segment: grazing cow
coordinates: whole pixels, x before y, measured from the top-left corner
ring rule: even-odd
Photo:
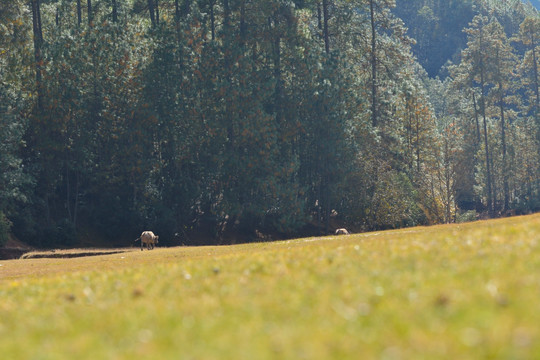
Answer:
[[[154,247],[156,243],[157,245],[159,236],[157,236],[151,231],[144,231],[139,238],[138,238],[134,241],[141,241],[141,251],[143,251],[143,246],[146,245],[147,249],[150,250],[154,248]]]
[[[340,228],[335,231],[336,236],[337,235],[350,235],[350,234],[347,229],[344,228]]]

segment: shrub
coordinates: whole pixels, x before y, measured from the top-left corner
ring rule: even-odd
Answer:
[[[474,210],[470,210],[463,213],[460,213],[456,215],[456,222],[459,223],[469,222],[476,221],[477,219],[477,212]]]
[[[11,223],[4,214],[4,213],[0,211],[0,247],[5,245],[7,242],[9,237],[9,233],[11,228]]]

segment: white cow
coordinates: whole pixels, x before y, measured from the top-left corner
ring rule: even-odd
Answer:
[[[146,245],[147,249],[150,250],[154,248],[154,247],[156,243],[157,245],[159,236],[157,236],[151,231],[144,231],[139,238],[138,238],[134,241],[141,241],[141,251],[143,251],[143,246]]]
[[[340,228],[335,231],[336,236],[337,235],[348,235],[350,234],[347,229],[343,228]]]

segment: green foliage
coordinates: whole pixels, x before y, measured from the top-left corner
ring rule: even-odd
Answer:
[[[83,0],[80,19],[76,1],[52,0],[35,2],[31,14],[23,1],[0,2],[0,210],[14,223],[13,229],[20,238],[41,246],[69,246],[81,241],[83,233],[98,233],[110,244],[125,244],[147,227],[171,239],[177,234],[220,242],[232,241],[241,234],[250,239],[263,233],[288,237],[299,232],[324,233],[341,226],[374,229],[453,221],[459,210],[492,210],[492,215],[528,203],[532,210],[539,197],[539,125],[536,68],[535,21],[528,8],[489,1],[458,0],[450,1],[280,1],[93,1],[91,11]],[[451,77],[446,82],[430,79],[449,58],[457,63],[442,70]],[[480,114],[485,115],[487,135],[483,141]],[[453,56],[462,48],[462,57]]]
[[[476,221],[478,216],[475,210],[470,210],[459,214],[457,214],[456,219],[456,223],[462,223]]]
[[[11,229],[11,223],[4,214],[4,213],[0,211],[0,247],[4,246],[7,242],[9,238],[9,234]]]
[[[369,228],[376,228],[380,227],[386,229],[417,225],[426,222],[422,217],[422,213],[416,203],[415,192],[411,182],[405,174],[388,171],[381,175],[382,178],[377,182],[373,196],[371,200],[370,207],[367,211],[367,219]]]
[[[25,87],[29,78],[29,72],[28,49],[25,41],[28,34],[28,27],[24,20],[24,9],[20,1],[2,1],[0,5],[0,224],[0,243],[5,242],[11,226],[11,219],[16,216],[16,210],[18,206],[28,203],[31,193],[32,178],[25,170],[22,152],[25,147],[24,135],[27,127],[27,120],[25,113],[30,103],[28,91]]]

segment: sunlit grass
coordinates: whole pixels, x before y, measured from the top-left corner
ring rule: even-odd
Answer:
[[[325,359],[532,359],[540,353],[540,215],[501,220],[335,237],[315,238],[222,247],[186,247],[68,259],[32,259],[0,262],[0,355],[6,359]]]

